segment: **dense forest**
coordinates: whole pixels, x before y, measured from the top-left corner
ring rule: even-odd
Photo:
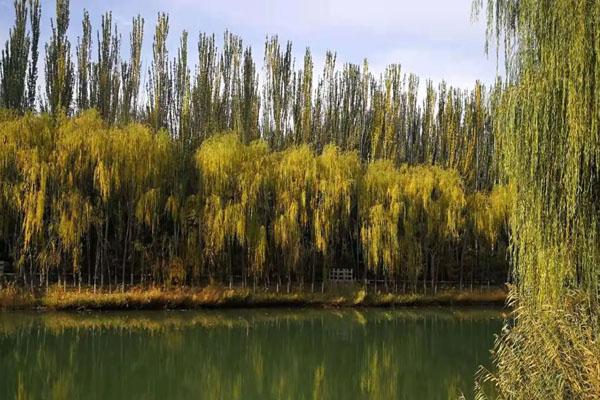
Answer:
[[[218,49],[215,35],[199,34],[197,63],[188,61],[188,33],[184,31],[174,57],[168,54],[169,16],[159,13],[154,30],[151,59],[145,76],[141,68],[145,21],[139,16],[132,19],[128,57],[122,55],[122,37],[108,12],[94,36],[87,11],[73,52],[69,37],[69,0],[58,0],[43,64],[45,91],[39,90],[38,67],[41,8],[39,0],[16,0],[14,25],[1,55],[0,116],[0,259],[8,260],[24,284],[33,287],[53,283],[114,289],[137,284],[201,284],[212,281],[228,284],[315,287],[315,282],[323,287],[330,268],[351,268],[358,279],[390,287],[437,289],[439,281],[461,286],[509,281],[507,252],[510,188],[500,184],[492,117],[500,97],[502,83],[488,88],[477,82],[471,92],[428,81],[421,96],[417,77],[392,64],[379,76],[369,71],[368,63],[337,65],[335,53],[326,53],[323,72],[315,73],[309,48],[297,70],[291,43],[280,43],[278,37],[266,37],[262,69],[255,64],[253,50],[228,31]]]

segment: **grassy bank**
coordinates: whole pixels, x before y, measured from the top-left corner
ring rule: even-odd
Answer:
[[[218,286],[208,286],[200,289],[179,288],[175,289],[163,289],[155,288],[145,289],[137,288],[121,292],[94,292],[88,289],[82,290],[64,290],[56,286],[47,292],[36,295],[16,288],[7,288],[0,290],[0,309],[9,310],[27,309],[68,310],[109,310],[182,309],[240,307],[355,307],[372,306],[376,307],[397,306],[425,306],[438,305],[442,306],[465,305],[503,305],[506,297],[505,291],[499,287],[481,291],[457,290],[440,291],[436,294],[410,294],[367,292],[359,286],[354,286],[330,289],[322,293],[313,293],[306,291],[297,291],[286,293],[261,290],[254,292],[250,289],[230,289]]]

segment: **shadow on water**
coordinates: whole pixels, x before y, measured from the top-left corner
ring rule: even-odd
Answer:
[[[505,317],[501,310],[469,309],[450,309],[262,310],[247,310],[102,313],[76,314],[70,313],[0,313],[0,398],[55,399],[417,399],[439,399],[456,398],[461,392],[470,397],[477,365],[490,365],[490,349]]]

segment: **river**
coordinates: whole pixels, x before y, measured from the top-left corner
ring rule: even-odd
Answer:
[[[251,399],[440,399],[457,398],[463,392],[468,399],[473,397],[474,375],[479,365],[490,366],[490,354],[495,334],[500,332],[504,316],[502,310],[441,308],[437,309],[345,309],[341,310],[275,309],[97,313],[42,313],[8,312],[0,313],[0,399]]]

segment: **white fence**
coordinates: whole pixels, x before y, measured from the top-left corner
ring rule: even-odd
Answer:
[[[329,271],[329,280],[335,282],[352,282],[354,281],[353,270],[351,269],[333,269]]]

